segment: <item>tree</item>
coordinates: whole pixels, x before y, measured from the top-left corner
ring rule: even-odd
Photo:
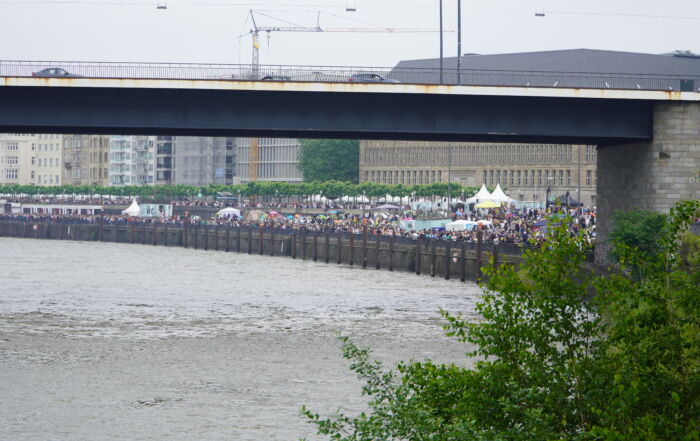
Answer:
[[[602,280],[598,302],[607,319],[605,331],[607,349],[599,362],[601,371],[607,374],[601,377],[601,389],[607,392],[605,402],[601,399],[595,409],[598,421],[592,432],[598,439],[611,441],[654,440],[700,440],[700,286],[698,282],[699,267],[686,268],[681,248],[686,230],[700,209],[700,201],[687,201],[675,205],[656,240],[657,249],[631,248],[621,240],[612,242],[621,263],[633,261],[636,267],[645,269],[629,277],[625,272],[617,272]]]
[[[320,140],[301,140],[301,150],[299,156],[299,166],[306,182],[335,180],[337,181],[357,183],[359,170],[359,140]]]
[[[527,251],[519,271],[509,266],[485,269],[485,292],[477,308],[482,320],[473,323],[443,311],[448,334],[477,347],[467,355],[475,358],[474,368],[421,362],[401,362],[393,372],[370,358],[370,352],[343,338],[343,355],[352,361],[351,369],[364,381],[363,393],[370,397],[369,411],[352,417],[341,413],[327,419],[303,406],[302,414],[317,427],[318,432],[334,440],[528,441],[542,440],[595,441],[670,440],[697,441],[700,437],[700,288],[697,283],[697,268],[688,272],[679,249],[681,235],[700,208],[700,201],[678,204],[660,233],[655,253],[623,246],[616,250],[622,264],[610,267],[606,276],[595,276],[585,267],[586,246],[580,235],[571,236],[566,225],[571,219],[549,224],[545,246]],[[648,268],[640,277],[632,277],[623,262],[634,257]]]
[[[616,245],[613,249],[613,257],[619,258],[619,251],[621,246],[625,246],[630,248],[634,248],[644,254],[655,253],[658,249],[661,238],[667,218],[664,214],[642,210],[636,210],[632,211],[621,211],[613,213],[613,228],[610,234],[610,240]]]
[[[590,429],[585,387],[590,381],[592,358],[596,354],[600,322],[597,318],[582,320],[594,316],[589,303],[583,302],[591,276],[583,267],[586,246],[580,236],[571,238],[564,222],[549,227],[549,246],[527,252],[521,273],[510,266],[486,269],[485,293],[478,307],[483,321],[471,323],[445,312],[447,334],[476,345],[477,349],[468,355],[478,358],[474,370],[452,365],[436,365],[429,361],[398,364],[398,373],[384,370],[380,363],[369,361],[367,350],[356,348],[349,340],[344,340],[344,355],[354,362],[351,367],[365,382],[363,392],[372,397],[370,413],[352,417],[341,415],[324,419],[304,408],[303,412],[318,428],[319,432],[338,440],[515,440],[520,441],[558,439]]]

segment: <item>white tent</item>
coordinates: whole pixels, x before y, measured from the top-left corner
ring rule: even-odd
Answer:
[[[135,198],[127,209],[122,211],[122,215],[127,215],[133,217],[137,217],[140,213],[140,208]]]
[[[339,200],[341,201],[339,202],[350,203],[354,202],[361,203],[368,203],[369,199],[365,196],[361,195],[357,196],[349,196],[345,195],[347,196],[342,196]]]
[[[502,190],[499,183],[497,185],[491,196],[490,200],[495,202],[508,203],[512,202],[513,200],[506,195]]]
[[[319,194],[318,195],[314,195],[310,196],[310,200],[313,202],[324,202],[324,203],[328,201],[328,199]]]
[[[484,183],[482,186],[475,196],[466,200],[465,203],[468,204],[472,204],[480,202],[487,200],[491,200],[492,196],[488,191]]]
[[[429,211],[433,209],[433,205],[434,205],[431,201],[425,200],[417,200],[419,201],[414,201],[411,205],[412,210],[418,210]]]
[[[397,210],[401,208],[401,207],[389,204],[385,204],[375,207],[376,210]]]
[[[216,213],[217,216],[221,218],[230,218],[235,215],[236,217],[240,218],[241,214],[240,210],[232,207],[228,207],[223,209]]]
[[[477,222],[460,219],[453,222],[451,222],[445,225],[445,229],[448,231],[458,231],[471,230],[476,223]]]

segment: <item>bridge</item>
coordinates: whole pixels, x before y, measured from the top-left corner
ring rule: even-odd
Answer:
[[[590,88],[554,87],[580,78],[581,74],[543,72],[461,71],[461,84],[430,84],[438,78],[436,69],[335,68],[279,66],[259,68],[231,65],[163,65],[147,63],[80,63],[52,62],[0,62],[0,130],[11,132],[39,132],[62,133],[297,137],[383,139],[463,140],[508,142],[585,143],[602,145],[646,141],[652,138],[653,103],[658,102],[699,101],[700,92],[681,91],[682,78],[650,76],[599,75],[589,82]],[[361,72],[381,72],[388,81],[371,83],[350,82]],[[62,66],[64,76],[44,72],[52,66]],[[609,89],[605,84],[636,88]],[[448,79],[456,74],[448,69],[443,76]],[[276,78],[284,81],[266,81],[259,78]],[[551,84],[536,87],[530,84]]]
[[[185,135],[437,140],[598,144],[598,202],[602,214],[636,207],[664,211],[679,199],[700,198],[696,173],[700,168],[700,90],[700,79],[668,75],[511,71],[460,70],[458,84],[436,84],[436,69],[331,68],[275,66],[253,71],[249,66],[219,65],[168,65],[133,63],[7,62],[0,62],[0,130],[17,133],[57,133]],[[357,73],[380,73],[384,82],[356,82]],[[599,222],[599,236],[605,238],[611,226],[604,215]],[[41,71],[54,67],[64,68],[63,76]],[[559,85],[579,84],[582,76],[586,79],[585,87],[564,87]],[[451,79],[456,73],[447,71],[439,77]]]

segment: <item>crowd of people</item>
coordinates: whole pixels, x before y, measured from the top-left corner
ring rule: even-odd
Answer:
[[[210,218],[188,215],[188,211],[180,209],[180,213],[170,217],[136,218],[114,214],[79,214],[63,215],[46,213],[38,214],[0,214],[0,221],[16,220],[33,222],[127,224],[131,222],[164,223],[181,227],[184,223],[225,227],[271,227],[287,230],[342,232],[353,234],[362,234],[364,230],[373,235],[404,237],[416,240],[427,238],[445,240],[475,242],[480,231],[484,242],[493,243],[524,244],[543,241],[549,221],[560,222],[568,215],[567,227],[572,234],[583,233],[584,240],[593,243],[595,238],[596,213],[594,209],[580,207],[568,209],[564,207],[551,207],[547,209],[517,209],[505,206],[497,209],[467,211],[462,206],[443,214],[443,226],[418,229],[408,221],[415,220],[416,213],[406,206],[388,210],[379,210],[368,205],[342,204],[332,204],[313,202],[299,204],[253,202],[234,205],[241,211],[241,215],[220,216],[216,214]],[[448,222],[460,219],[468,221],[470,228],[453,230],[443,227]],[[298,214],[300,208],[323,209],[323,214]],[[181,201],[174,201],[173,205],[181,207],[200,206],[199,201],[184,206]],[[24,202],[58,203],[53,200],[38,199]],[[206,206],[223,209],[224,203]],[[126,205],[128,201],[111,200]],[[93,204],[100,200],[87,200]]]

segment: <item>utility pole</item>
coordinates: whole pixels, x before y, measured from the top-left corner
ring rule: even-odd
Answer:
[[[578,162],[578,170],[577,177],[578,181],[577,186],[577,201],[580,205],[581,203],[580,193],[581,181],[581,147],[583,146],[578,146],[577,152],[578,154]]]
[[[461,85],[461,67],[462,63],[461,34],[462,29],[461,22],[461,0],[458,0],[457,25],[458,38],[457,45],[457,85]]]
[[[446,148],[448,148],[448,210],[452,211],[451,210],[451,172],[452,150],[452,146],[450,145]]]
[[[443,0],[439,0],[439,16],[440,38],[440,69],[439,74],[440,84],[443,84]]]

